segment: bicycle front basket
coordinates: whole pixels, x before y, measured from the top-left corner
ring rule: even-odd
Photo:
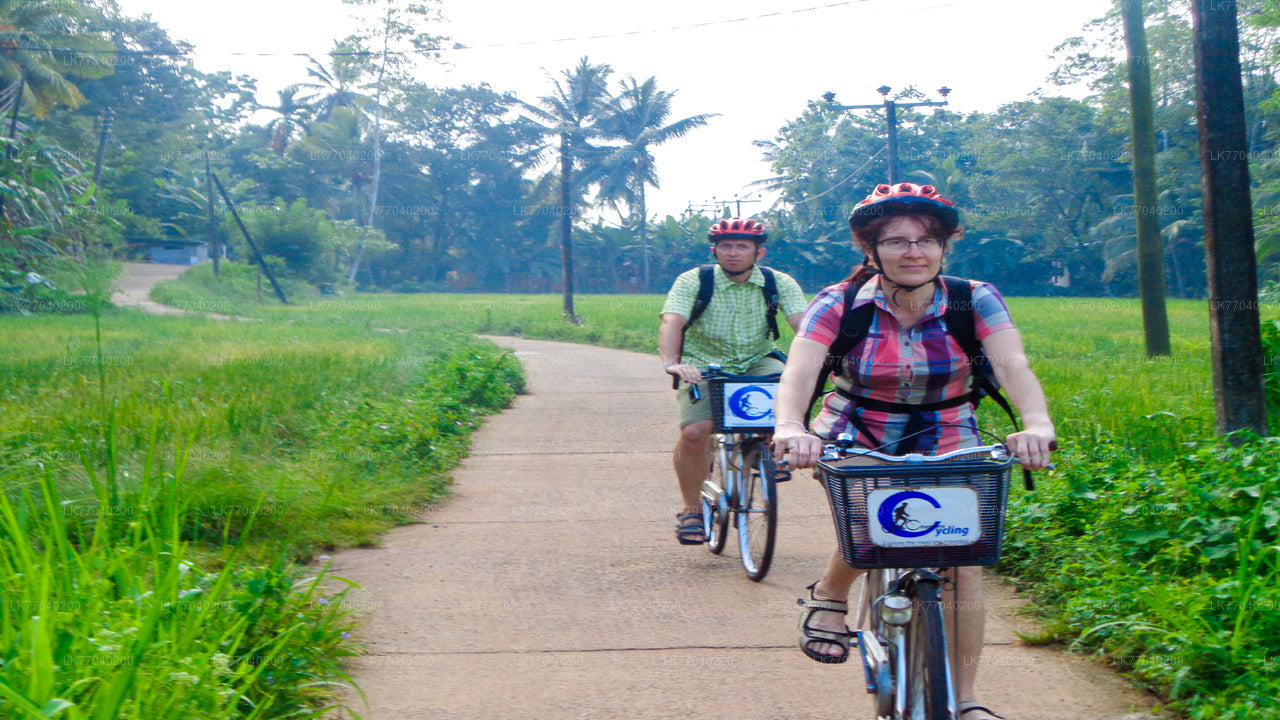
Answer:
[[[712,378],[708,380],[716,433],[771,433],[775,425],[774,403],[778,382],[778,377],[739,376],[732,378]]]
[[[842,558],[854,568],[941,567],[994,564],[999,561],[1012,460],[981,458],[942,463],[913,462],[897,464],[877,463],[857,455],[841,460],[819,463],[819,474],[828,495]]]

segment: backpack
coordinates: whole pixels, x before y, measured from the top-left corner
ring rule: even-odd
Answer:
[[[705,311],[711,300],[714,290],[716,264],[704,264],[699,267],[699,289],[694,301],[690,315],[684,327],[686,331]],[[776,316],[780,305],[780,298],[777,287],[776,279],[772,270],[764,266],[758,266],[764,277],[763,293],[768,311],[766,317],[770,334],[775,341],[780,337]]]
[[[992,368],[976,336],[971,287],[968,280],[947,276],[940,276],[948,291],[947,308],[943,317],[949,333],[963,349],[973,369],[970,392],[966,399],[975,409],[983,397],[990,396],[1007,413],[1016,431],[1019,426],[1011,406],[1001,393]],[[867,303],[855,309],[852,304],[861,285],[850,285],[845,294],[840,330],[828,351],[811,397],[810,408],[823,395],[828,374],[841,374],[844,356],[867,337],[875,305]],[[875,409],[899,413],[954,406],[954,402],[939,403],[933,406],[872,402],[860,398],[856,400],[865,406],[876,405]]]

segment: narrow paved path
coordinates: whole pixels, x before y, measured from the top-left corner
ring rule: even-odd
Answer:
[[[362,585],[348,600],[368,615],[362,631],[368,654],[353,662],[354,675],[369,700],[349,699],[366,720],[514,720],[605,719],[870,720],[860,662],[829,666],[813,663],[795,649],[798,595],[819,575],[830,547],[831,524],[820,488],[805,474],[780,487],[782,521],[773,569],[763,583],[747,581],[732,549],[717,558],[701,547],[677,545],[673,533],[677,495],[669,457],[675,434],[674,397],[653,356],[586,346],[508,338],[492,339],[515,350],[529,374],[529,392],[476,433],[470,459],[455,474],[454,497],[421,517],[423,523],[394,530],[379,548],[348,550],[334,557],[334,573]],[[1017,643],[1013,630],[1026,628],[1006,590],[995,592],[980,683],[983,699],[1010,718],[1026,720],[1131,720],[1148,716],[1149,701],[1093,662]]]

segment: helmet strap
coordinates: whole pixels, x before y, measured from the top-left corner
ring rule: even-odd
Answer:
[[[940,270],[934,277],[926,281],[915,285],[904,285],[894,280],[885,273],[879,258],[878,248],[873,246],[872,251],[875,264],[873,270],[882,276],[882,288],[885,281],[893,285],[894,289],[890,295],[890,302],[894,305],[898,305],[896,298],[898,293],[905,290],[906,292],[911,293],[920,288],[935,282],[941,274]],[[864,265],[867,259],[864,255]]]

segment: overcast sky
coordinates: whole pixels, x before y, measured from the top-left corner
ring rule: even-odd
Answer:
[[[549,91],[547,73],[571,68],[583,55],[614,68],[613,84],[630,75],[642,80],[655,75],[660,88],[676,91],[673,120],[700,113],[720,114],[705,127],[655,150],[663,187],[650,193],[649,212],[662,216],[718,198],[748,197],[748,183],[771,175],[751,141],[773,139],[780,127],[803,112],[806,102],[833,90],[844,105],[880,103],[876,88],[915,86],[929,93],[944,85],[952,88],[950,109],[961,112],[992,111],[1007,102],[1025,99],[1034,91],[1080,96],[1083,91],[1054,88],[1044,79],[1054,66],[1052,48],[1107,11],[1111,0],[1034,3],[1020,0],[663,0],[624,4],[602,0],[444,0],[445,33],[469,49],[446,52],[447,64],[424,67],[420,80],[437,86],[485,83],[531,102]],[[214,4],[171,0],[117,0],[128,15],[149,14],[174,37],[195,44],[197,67],[258,77],[262,102],[273,101],[275,88],[306,80],[306,59],[288,55],[305,52],[320,57],[353,28],[349,7],[336,0],[223,0]],[[746,204],[744,214],[760,209],[761,204]],[[234,53],[277,53],[269,57]]]

